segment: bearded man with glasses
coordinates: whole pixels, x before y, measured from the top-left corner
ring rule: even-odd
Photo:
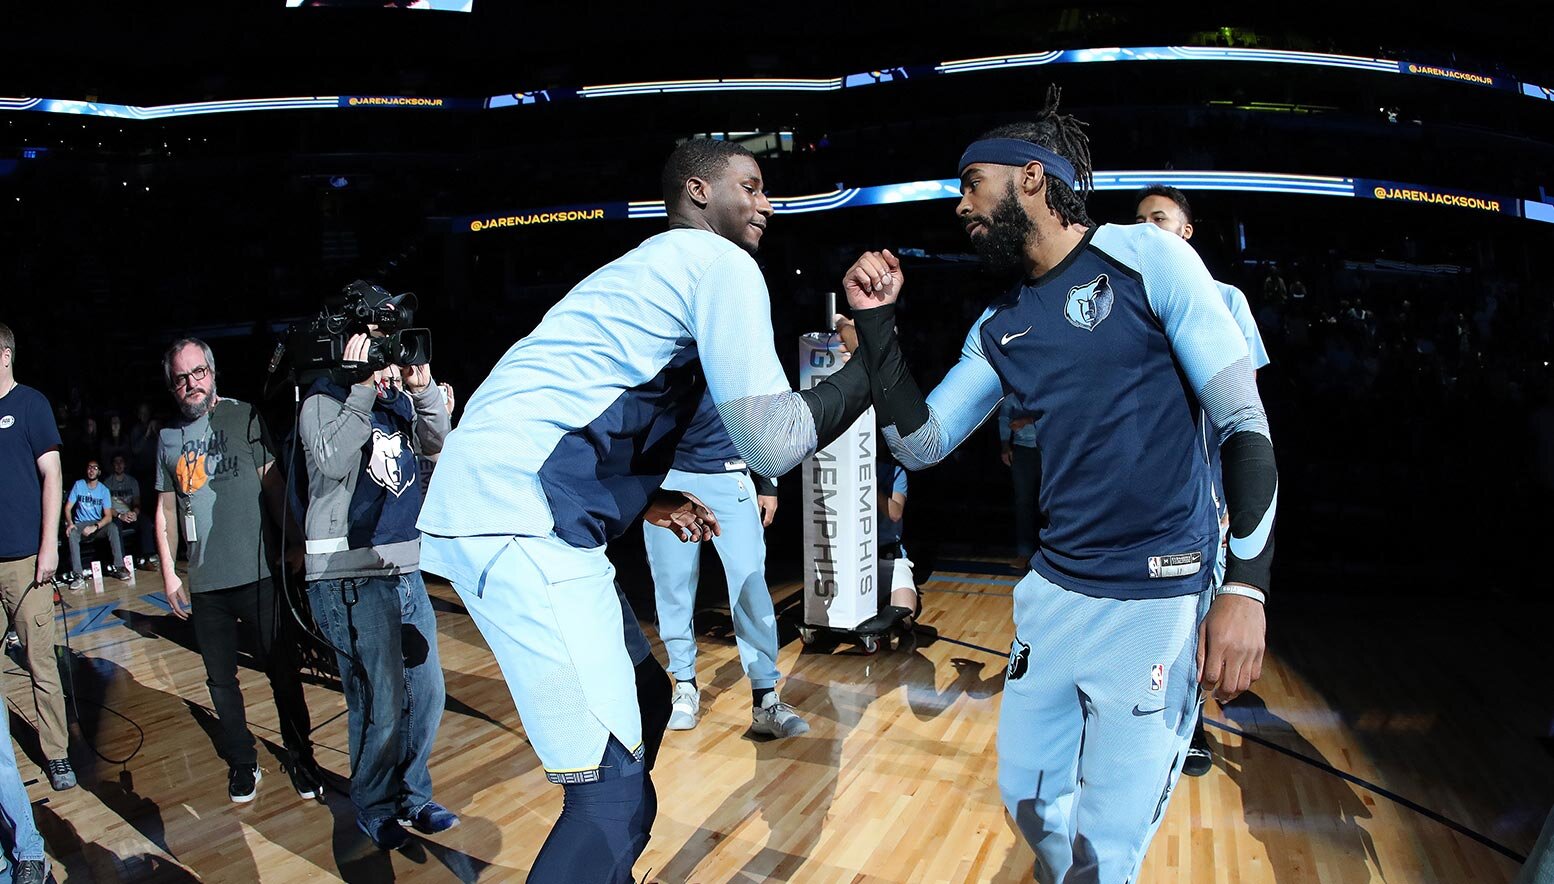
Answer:
[[[174,616],[193,620],[219,725],[217,750],[229,766],[229,798],[238,804],[253,800],[262,774],[237,675],[237,645],[244,635],[269,680],[289,757],[288,772],[301,798],[314,800],[323,794],[320,774],[311,752],[309,718],[299,675],[298,642],[290,614],[279,600],[271,577],[279,552],[275,532],[285,515],[282,470],[272,470],[276,450],[262,419],[252,405],[216,394],[215,357],[205,342],[193,338],[176,341],[164,356],[164,375],[184,420],[182,425],[161,430],[158,449],[156,533],[166,600]],[[187,589],[176,571],[175,545],[180,534],[188,545]]]

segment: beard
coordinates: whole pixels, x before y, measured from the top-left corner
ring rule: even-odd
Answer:
[[[984,231],[981,235],[972,237],[972,245],[983,261],[984,269],[993,274],[1008,275],[1021,268],[1025,261],[1027,245],[1040,239],[1034,223],[1020,206],[1015,188],[1011,181],[1005,194],[995,206],[991,216],[972,216],[970,220],[983,224]]]
[[[197,402],[191,402],[185,399],[178,399],[178,407],[184,418],[190,421],[194,421],[207,414],[212,410],[216,395],[215,385],[213,382],[205,397]]]

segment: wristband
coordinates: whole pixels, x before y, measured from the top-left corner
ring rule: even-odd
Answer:
[[[1222,595],[1234,595],[1252,599],[1261,604],[1266,604],[1266,594],[1258,589],[1243,585],[1224,585],[1215,589],[1215,599]]]

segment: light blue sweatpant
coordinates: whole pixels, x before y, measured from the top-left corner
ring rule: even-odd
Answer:
[[[501,668],[528,738],[552,783],[564,784],[597,781],[608,740],[613,736],[627,751],[640,757],[645,745],[634,665],[649,657],[650,648],[615,581],[615,570],[606,555],[606,547],[574,548],[552,534],[546,537],[510,536],[422,537],[421,569],[449,579]]]
[[[670,471],[661,487],[693,494],[712,510],[723,533],[712,541],[725,569],[735,638],[743,668],[755,689],[774,687],[781,676],[776,666],[778,640],[774,609],[766,579],[764,534],[752,479],[743,472],[704,474]],[[654,584],[659,628],[669,659],[668,672],[679,681],[695,678],[696,646],[694,636],[693,617],[700,566],[700,544],[684,543],[670,530],[644,524],[644,540]]]
[[[1196,648],[1198,625],[1207,612],[1211,591],[1174,598],[1135,600],[1097,598],[1062,589],[1032,570],[1014,589],[1015,635],[1002,700],[998,735],[999,785],[1007,809],[1036,854],[1036,879],[1047,884],[1123,884],[1134,879],[1178,777],[1198,711]]]

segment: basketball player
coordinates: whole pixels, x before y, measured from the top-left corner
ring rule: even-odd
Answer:
[[[1157,183],[1142,190],[1137,201],[1135,221],[1151,223],[1165,231],[1190,241],[1194,231],[1191,208],[1186,195],[1177,188]],[[1271,363],[1245,295],[1237,287],[1216,280],[1215,284],[1240,329],[1251,358],[1254,373]],[[1224,541],[1229,529],[1229,514],[1222,492],[1223,486],[1218,445],[1209,444],[1205,421],[1204,441],[1215,491],[1215,500],[1220,523],[1221,543],[1216,553],[1215,585],[1222,584],[1225,565]],[[1183,766],[1183,774],[1202,777],[1212,766],[1212,756],[1204,729],[1200,699],[1200,712]]]
[[[450,579],[503,669],[526,732],[549,778],[566,790],[563,812],[535,860],[530,882],[630,882],[633,862],[646,845],[657,805],[649,773],[670,712],[669,683],[617,588],[604,545],[640,518],[693,542],[717,535],[717,516],[687,494],[659,491],[686,426],[708,390],[738,452],[754,473],[779,477],[851,424],[869,402],[863,365],[845,367],[812,390],[790,391],[773,347],[767,288],[753,257],[772,214],[758,165],[748,151],[727,142],[697,140],[679,146],[662,173],[670,227],[575,285],[529,335],[510,348],[466,405],[462,424],[447,437],[418,525],[423,533],[422,567]]]
[[[703,400],[681,442],[663,488],[693,495],[718,514],[719,535],[712,541],[725,570],[732,624],[741,664],[753,687],[752,731],[775,739],[808,733],[809,726],[798,713],[776,696],[778,639],[775,611],[765,577],[766,546],[763,531],[773,520],[778,504],[776,481],[751,473],[734,445],[709,394]],[[654,583],[659,632],[669,658],[669,672],[675,681],[672,711],[667,726],[671,731],[695,728],[701,702],[695,667],[697,653],[693,620],[702,551],[695,545],[682,543],[672,530],[645,525],[644,544]]]
[[[1089,143],[1076,119],[1058,113],[1055,89],[1035,121],[995,129],[969,145],[959,163],[963,194],[956,211],[989,268],[1022,278],[972,326],[958,363],[925,401],[908,372],[895,335],[894,305],[904,283],[900,264],[890,252],[864,253],[843,278],[860,336],[855,361],[867,362],[879,418],[898,461],[914,471],[935,464],[966,439],[1006,396],[1034,420],[1045,472],[1039,503],[1046,519],[1031,569],[1014,592],[1015,634],[999,723],[1000,788],[1007,808],[1034,849],[1038,881],[1122,883],[1134,879],[1168,801],[1196,718],[1199,684],[1227,701],[1260,677],[1276,486],[1273,450],[1244,340],[1200,259],[1184,241],[1146,224],[1093,226],[1082,201],[1090,186]],[[1212,563],[1219,534],[1199,421],[1206,410],[1222,452],[1231,528],[1224,586],[1213,585]]]

